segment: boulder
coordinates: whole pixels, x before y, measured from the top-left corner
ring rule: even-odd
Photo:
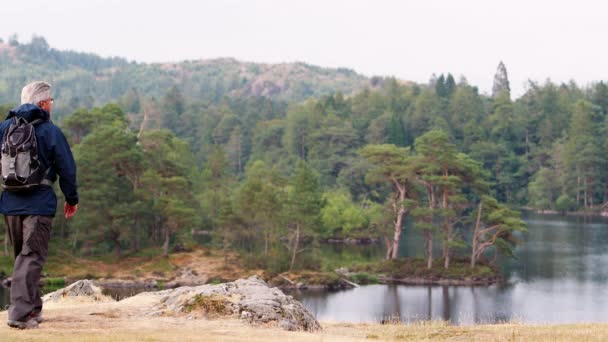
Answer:
[[[171,281],[165,284],[165,287],[173,289],[182,286],[196,286],[206,284],[208,281],[208,277],[205,275],[200,275],[195,271],[188,268],[183,268],[178,271],[177,276]]]
[[[206,317],[204,318],[233,317],[238,318],[253,324],[272,324],[286,330],[316,331],[322,328],[311,313],[299,302],[276,288],[270,288],[259,276],[253,276],[247,279],[240,279],[233,282],[214,285],[209,284],[193,287],[184,287],[156,292],[141,293],[132,299],[137,300],[137,296],[158,296],[158,302],[145,315],[150,316],[168,316],[183,315],[191,318]]]
[[[102,289],[94,285],[93,281],[87,280],[80,280],[62,289],[49,293],[42,297],[43,302],[56,302],[67,299],[75,299],[87,301],[106,302],[115,301],[110,297],[102,294]]]

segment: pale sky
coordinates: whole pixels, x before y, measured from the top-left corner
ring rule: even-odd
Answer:
[[[245,61],[272,63],[300,61],[326,67],[346,67],[368,76],[381,75],[419,82],[427,82],[431,75],[450,72],[458,79],[461,74],[484,92],[490,93],[494,73],[500,60],[506,64],[514,96],[522,95],[527,79],[543,82],[548,78],[560,83],[573,79],[581,86],[593,81],[608,80],[608,2],[599,0],[555,1],[516,0],[504,1],[480,0],[370,1],[308,0],[304,1],[270,0],[189,1],[185,0],[158,1],[128,0],[4,0],[0,6],[0,38],[6,39],[15,32],[21,42],[29,42],[33,34],[44,36],[52,47],[94,53],[104,56],[118,56],[141,62],[158,62],[230,57]]]

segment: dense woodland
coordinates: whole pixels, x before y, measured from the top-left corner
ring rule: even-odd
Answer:
[[[211,245],[245,254],[253,266],[279,271],[297,268],[314,268],[317,245],[330,238],[376,237],[384,241],[387,259],[398,257],[401,229],[414,229],[424,237],[428,266],[438,255],[447,269],[452,256],[469,256],[473,266],[479,258],[509,253],[517,240],[515,232],[525,229],[516,209],[524,207],[556,211],[597,210],[608,200],[608,180],[605,172],[608,122],[608,87],[602,81],[588,86],[530,81],[527,92],[518,99],[511,98],[506,67],[500,62],[491,95],[484,95],[462,77],[457,82],[451,73],[432,76],[427,85],[377,77],[358,83],[357,90],[345,93],[334,83],[313,84],[307,100],[280,91],[264,96],[241,92],[221,92],[209,97],[195,96],[211,86],[207,79],[181,81],[162,77],[156,85],[153,66],[46,48],[39,51],[43,38],[22,45],[12,38],[0,53],[3,72],[0,85],[4,113],[18,100],[17,91],[34,76],[23,69],[25,59],[47,63],[39,56],[56,55],[52,63],[69,74],[81,69],[128,68],[130,75],[104,73],[103,84],[120,84],[120,90],[105,92],[97,99],[94,77],[68,87],[69,78],[56,72],[55,90],[72,89],[60,97],[55,121],[70,139],[78,165],[82,210],[67,224],[58,216],[54,235],[76,254],[87,255],[114,252],[119,259],[125,253],[156,245],[167,253],[193,245],[193,232],[208,231]],[[129,78],[125,89],[122,76]]]

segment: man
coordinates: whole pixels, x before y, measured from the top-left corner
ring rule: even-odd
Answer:
[[[26,190],[12,191],[3,191],[0,197],[0,211],[4,216],[15,258],[14,268],[12,276],[8,322],[9,326],[22,329],[37,327],[42,320],[42,303],[38,286],[43,266],[46,261],[51,230],[52,219],[56,213],[57,199],[51,184],[59,177],[59,185],[65,197],[64,215],[67,220],[74,215],[78,208],[78,197],[76,183],[76,167],[71,150],[62,131],[50,121],[53,102],[50,84],[43,82],[34,82],[23,87],[21,95],[21,105],[10,111],[6,120],[0,123],[0,136],[4,147],[6,131],[22,117],[33,125],[37,144],[37,158],[45,173],[43,182]]]

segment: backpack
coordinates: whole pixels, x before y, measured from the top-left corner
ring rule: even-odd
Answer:
[[[34,127],[34,125],[43,121],[39,119],[29,122],[24,118],[20,117],[16,117],[4,134],[0,150],[0,164],[2,179],[2,188],[6,191],[21,191],[42,185],[48,185],[52,186],[52,182],[45,177],[50,169],[44,170],[38,158],[38,147]]]

